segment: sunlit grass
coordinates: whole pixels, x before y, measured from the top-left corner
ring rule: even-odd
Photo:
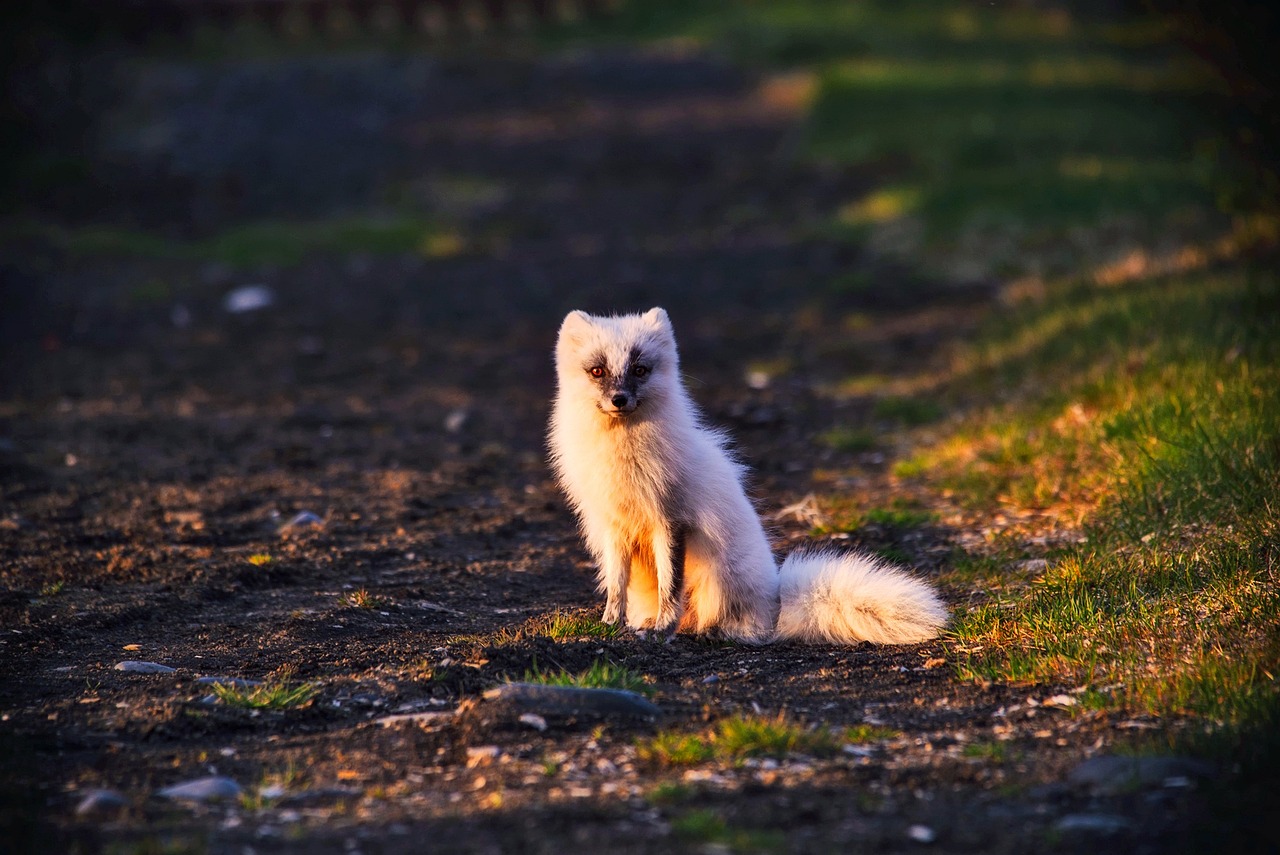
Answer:
[[[231,706],[257,710],[279,710],[296,708],[308,705],[320,689],[312,683],[293,683],[293,669],[285,668],[274,676],[258,685],[238,686],[233,683],[213,683],[212,692],[218,699]]]
[[[643,675],[602,659],[598,659],[586,670],[574,673],[563,670],[553,671],[543,671],[535,664],[533,668],[525,672],[522,678],[523,682],[557,686],[568,686],[582,688],[605,688],[626,690],[647,695],[652,694],[653,688],[646,680]]]
[[[669,766],[695,765],[714,759],[726,762],[740,762],[748,758],[768,758],[781,759],[797,754],[821,757],[834,755],[846,744],[860,744],[892,738],[898,733],[886,728],[867,726],[858,726],[844,730],[821,727],[808,728],[781,714],[773,717],[761,716],[733,716],[722,719],[709,731],[691,734],[675,731],[664,731],[638,744],[638,756],[643,760]]]

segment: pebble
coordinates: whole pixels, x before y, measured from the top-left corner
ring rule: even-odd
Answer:
[[[79,802],[75,810],[76,816],[87,817],[97,817],[114,815],[125,809],[128,805],[127,799],[117,791],[108,789],[94,789],[86,792]]]
[[[233,314],[241,314],[260,310],[271,306],[275,300],[274,290],[262,285],[247,285],[232,290],[225,296],[223,306],[226,311]]]
[[[907,828],[907,836],[913,841],[926,844],[934,842],[938,836],[932,827],[920,824],[913,824]]]
[[[474,768],[491,764],[501,756],[501,749],[495,745],[467,747],[466,751],[467,757],[466,768]]]
[[[1101,794],[1113,794],[1127,792],[1136,789],[1167,786],[1185,786],[1186,779],[1206,779],[1214,777],[1214,768],[1205,762],[1189,758],[1170,756],[1121,756],[1108,755],[1091,758],[1076,766],[1068,775],[1068,783]]]
[[[323,518],[310,511],[301,511],[288,521],[282,528],[321,527],[325,524]]]
[[[179,783],[162,789],[156,795],[176,801],[207,802],[238,798],[244,790],[232,779],[220,776],[209,776]]]
[[[542,716],[532,713],[526,713],[519,716],[519,721],[543,733],[548,727],[546,719]]]
[[[175,673],[177,669],[157,663],[145,661],[127,660],[118,663],[113,667],[116,670],[133,673],[148,674],[168,674]]]
[[[1055,823],[1054,828],[1061,833],[1085,833],[1109,836],[1132,830],[1132,823],[1126,818],[1109,814],[1070,814],[1061,818]]]

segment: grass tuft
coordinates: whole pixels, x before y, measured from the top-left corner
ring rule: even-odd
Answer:
[[[780,759],[797,753],[818,757],[835,755],[844,744],[874,741],[895,736],[895,731],[860,726],[841,731],[822,727],[808,729],[780,714],[774,717],[750,716],[735,716],[722,719],[709,731],[699,734],[664,731],[638,744],[638,756],[643,760],[669,766],[689,766],[715,759],[727,762],[739,762],[748,758],[766,757]]]
[[[562,670],[555,672],[543,672],[535,663],[533,668],[526,671],[521,679],[525,682],[558,686],[569,686],[583,688],[603,688],[620,689],[648,695],[653,693],[653,689],[641,674],[599,658],[585,671],[572,673]]]
[[[229,683],[214,683],[211,690],[218,699],[231,706],[249,709],[281,710],[299,708],[309,704],[320,689],[314,684],[292,682],[293,668],[282,668],[278,674],[258,685],[241,688]]]

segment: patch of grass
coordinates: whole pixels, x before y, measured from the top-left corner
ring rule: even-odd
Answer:
[[[219,262],[236,267],[295,266],[316,255],[420,253],[430,258],[450,257],[466,250],[466,242],[460,234],[420,218],[404,217],[352,217],[344,219],[305,221],[265,221],[238,226],[213,236],[197,240],[180,240],[158,235],[103,226],[91,226],[69,229],[31,223],[10,225],[0,237],[0,242],[33,236],[48,240],[72,255],[89,257],[115,256]]]
[[[751,829],[732,827],[716,812],[710,809],[699,809],[685,812],[672,819],[672,831],[679,839],[691,843],[698,843],[724,848],[731,852],[776,852],[787,851],[787,837],[782,831]]]
[[[1006,763],[1014,758],[1014,753],[1009,743],[1000,741],[991,741],[966,744],[961,752],[964,757],[984,760],[1000,764]]]
[[[514,628],[501,630],[492,636],[491,645],[498,646],[517,643],[529,638],[544,637],[559,641],[595,639],[605,640],[618,637],[621,631],[620,626],[606,624],[587,610],[563,611],[557,610],[549,614],[537,616]]]
[[[689,801],[697,793],[696,789],[686,784],[670,781],[664,781],[653,787],[646,795],[646,800],[651,804],[661,806],[675,805]]]
[[[272,562],[273,559],[271,555],[264,553],[255,553],[248,556],[247,560],[251,565],[260,567]]]
[[[792,754],[827,756],[837,753],[845,742],[844,736],[849,735],[864,742],[870,733],[856,730],[846,733],[825,728],[806,728],[780,714],[774,717],[750,716],[735,716],[722,719],[709,731],[699,734],[664,731],[638,744],[638,756],[643,760],[670,766],[694,765],[713,759],[734,762],[753,757],[784,758]]]
[[[884,726],[865,724],[858,724],[844,729],[839,733],[840,741],[845,744],[866,744],[896,738],[902,735],[900,731]]]
[[[54,597],[61,593],[65,587],[65,580],[58,580],[46,583],[40,588],[40,595],[44,597]]]
[[[293,669],[285,668],[274,676],[258,685],[241,688],[229,683],[214,683],[211,690],[215,696],[228,705],[248,709],[280,710],[298,708],[309,704],[320,689],[315,685],[307,683],[296,683],[292,681]]]
[[[937,514],[906,498],[897,498],[887,506],[863,508],[848,500],[834,498],[823,501],[823,505],[827,512],[827,520],[813,529],[817,535],[844,532],[854,532],[866,526],[871,525],[897,530],[915,529],[936,522]]]
[[[848,453],[857,453],[873,450],[876,446],[877,442],[875,433],[867,429],[848,426],[839,426],[827,431],[819,437],[820,441],[837,451]]]
[[[587,670],[577,673],[572,673],[562,670],[555,672],[545,672],[539,669],[536,663],[532,669],[525,672],[522,678],[523,682],[560,686],[570,686],[582,688],[603,688],[620,689],[648,695],[653,693],[653,688],[646,681],[643,675],[599,658]]]
[[[373,594],[363,587],[341,595],[339,599],[341,605],[353,608],[368,609],[379,609],[384,608],[390,603],[387,598]]]
[[[895,421],[908,426],[918,426],[938,421],[945,411],[937,401],[906,397],[885,397],[876,401],[872,414],[877,418]]]

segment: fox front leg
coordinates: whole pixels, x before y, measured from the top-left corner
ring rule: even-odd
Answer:
[[[630,577],[630,553],[615,545],[606,551],[601,562],[601,580],[606,596],[606,602],[601,621],[608,625],[618,625],[625,620],[627,609],[627,593]]]
[[[657,637],[668,639],[674,636],[683,612],[684,594],[683,590],[686,552],[687,530],[683,525],[673,525],[670,531],[661,531],[655,534],[653,546],[657,573],[658,607],[654,625],[654,632]]]

